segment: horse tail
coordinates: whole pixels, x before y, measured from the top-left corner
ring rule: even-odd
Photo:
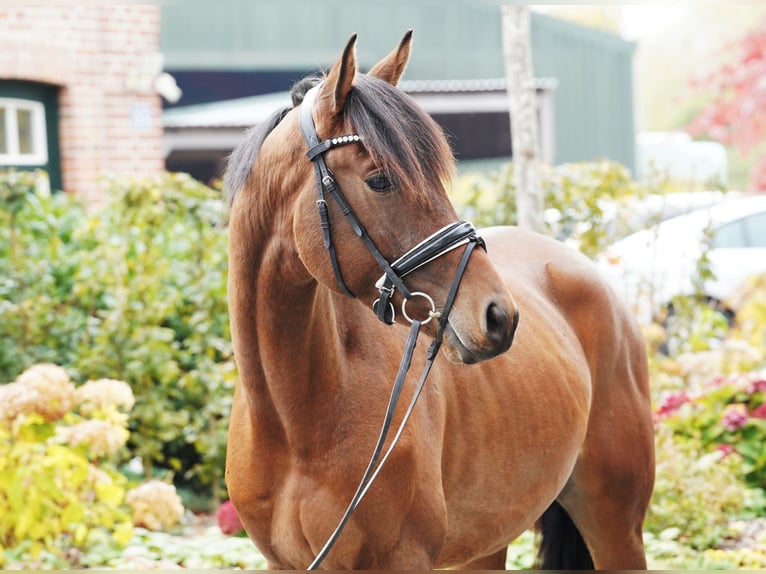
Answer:
[[[538,520],[537,529],[540,535],[540,542],[535,569],[556,570],[593,570],[594,566],[592,558],[581,534],[569,515],[559,503],[554,501]]]

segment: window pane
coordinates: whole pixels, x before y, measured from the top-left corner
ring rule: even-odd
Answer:
[[[761,212],[763,213],[754,214],[744,219],[745,224],[750,242],[750,246],[760,248],[766,247],[766,212]]]
[[[17,109],[17,120],[19,143],[19,153],[25,155],[30,155],[34,153],[32,113],[30,110],[24,109]]]
[[[736,221],[725,225],[716,231],[711,241],[711,248],[736,248],[745,247],[747,243],[741,221]]]
[[[6,108],[0,105],[0,154],[8,154],[8,146],[7,141],[8,141],[6,125]]]

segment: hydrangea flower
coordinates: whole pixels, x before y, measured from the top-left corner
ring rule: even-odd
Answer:
[[[0,388],[0,419],[12,421],[24,414],[37,413],[49,421],[57,421],[74,408],[74,399],[75,387],[65,370],[57,365],[49,364],[40,364],[31,367],[26,370],[18,377],[16,381]]]
[[[755,408],[750,414],[750,416],[755,418],[762,419],[766,419],[766,403],[763,404]]]
[[[691,399],[688,393],[684,391],[678,391],[680,392],[670,393],[664,398],[657,409],[656,414],[660,417],[668,416],[677,410],[683,405],[691,401]]]
[[[766,378],[757,378],[749,383],[747,388],[747,392],[752,395],[758,392],[766,392]]]
[[[720,421],[726,430],[731,432],[740,428],[746,424],[749,417],[746,406],[742,404],[731,404],[725,408]]]
[[[715,450],[722,453],[722,458],[725,458],[736,452],[734,446],[730,444],[722,443],[717,445]]]
[[[151,480],[128,492],[125,499],[132,510],[134,524],[149,530],[162,530],[176,525],[185,512],[181,499],[173,485],[157,480]]]
[[[91,415],[95,411],[110,406],[114,406],[125,411],[130,411],[134,405],[135,399],[132,391],[129,385],[123,381],[111,379],[99,379],[86,382],[75,390],[75,399],[80,413],[85,416]]]
[[[94,457],[102,457],[116,452],[125,445],[129,437],[129,433],[127,429],[102,420],[93,419],[80,422],[71,426],[58,428],[56,435],[60,442],[74,446],[84,445]]]
[[[0,386],[0,421],[12,422],[22,415],[35,412],[36,405],[42,401],[40,395],[36,390],[16,382]]]
[[[222,533],[226,535],[235,535],[242,531],[244,528],[231,501],[226,501],[220,506],[216,516],[219,527]]]

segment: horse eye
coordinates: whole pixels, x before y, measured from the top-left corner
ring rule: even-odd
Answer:
[[[394,185],[391,180],[387,175],[382,173],[377,173],[379,174],[374,175],[366,180],[366,183],[371,190],[378,193],[383,193],[394,189]]]

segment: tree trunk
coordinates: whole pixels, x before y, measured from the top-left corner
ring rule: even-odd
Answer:
[[[529,7],[522,5],[502,5],[503,50],[511,126],[513,171],[518,225],[539,232],[543,232],[543,213],[544,205],[539,166],[537,106],[531,59],[530,24]]]

